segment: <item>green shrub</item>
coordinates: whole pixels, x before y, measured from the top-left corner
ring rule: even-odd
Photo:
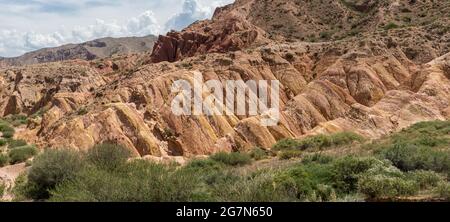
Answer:
[[[8,156],[2,153],[0,153],[0,167],[3,167],[7,165],[9,161],[9,160]]]
[[[210,201],[215,201],[247,202],[263,202],[286,201],[291,199],[282,189],[278,189],[273,183],[277,172],[270,170],[262,170],[253,173],[250,175],[246,175],[239,177],[235,177],[228,175],[227,179],[222,180],[208,186],[211,194]]]
[[[3,138],[11,139],[9,138],[12,138],[14,135],[14,131],[7,131],[3,132],[3,136],[2,134]]]
[[[252,159],[253,157],[253,159],[258,161],[259,160],[260,160],[268,158],[268,154],[267,151],[264,150],[258,147],[257,147],[253,149],[252,149],[249,154]]]
[[[193,170],[196,171],[202,171],[202,172],[214,170],[219,170],[223,169],[223,164],[214,160],[210,159],[195,159],[191,161],[184,167],[187,169]]]
[[[404,196],[411,196],[417,194],[420,188],[419,184],[397,168],[393,166],[386,163],[381,164],[375,164],[368,170],[359,177],[358,188],[359,192],[365,195],[369,198],[374,200],[381,199],[392,198]]]
[[[25,172],[23,173],[21,173],[15,180],[15,184],[12,190],[13,195],[14,193],[14,198],[13,200],[17,202],[31,200],[30,193],[33,193],[35,189],[35,185],[28,184],[27,181],[28,183],[27,173]]]
[[[330,163],[334,161],[334,159],[333,157],[321,154],[311,154],[313,155],[308,155],[303,158],[302,161],[303,164],[317,163],[322,164],[326,164]]]
[[[364,137],[352,132],[340,132],[342,133],[338,133],[331,135],[331,138],[333,145],[338,146],[351,144],[355,142],[362,142],[365,140]]]
[[[399,27],[396,23],[392,22],[388,23],[384,28],[385,30],[389,30],[399,28]]]
[[[18,115],[11,115],[7,117],[6,118],[7,121],[12,125],[16,127],[22,125],[27,124],[28,120],[27,122],[27,116],[20,114]]]
[[[419,171],[410,172],[408,176],[409,176],[411,180],[413,180],[418,183],[419,187],[422,189],[426,189],[430,188],[435,187],[442,181],[443,181],[442,177],[438,174],[436,172],[430,171],[419,170]]]
[[[421,135],[434,136],[432,137],[443,135],[447,135],[450,131],[450,121],[428,121],[424,122],[420,122],[415,124],[410,127],[403,130],[399,133],[394,136],[405,136],[416,137]]]
[[[21,140],[15,140],[13,139],[9,141],[8,144],[8,148],[13,149],[13,148],[22,147],[27,145],[27,142],[25,140],[19,139]]]
[[[330,201],[336,198],[336,194],[334,190],[330,185],[332,176],[330,165],[314,164],[309,164],[305,165],[301,165],[297,167],[290,168],[281,172],[275,177],[274,181],[277,187],[287,194],[286,195],[297,200],[304,201]]]
[[[424,122],[418,123],[410,127],[405,129],[398,133],[392,135],[390,141],[392,145],[401,144],[409,144],[421,146],[436,147],[448,147],[450,144],[450,138],[447,137],[450,132],[450,121],[432,121],[430,122]]]
[[[219,152],[211,156],[210,158],[215,161],[223,163],[227,165],[234,166],[240,166],[249,164],[253,161],[252,160],[249,154],[237,152],[227,153],[223,152]]]
[[[119,171],[114,172],[109,170],[105,170],[95,167],[89,167],[85,168],[78,174],[74,180],[68,180],[57,186],[51,193],[51,197],[50,201],[90,201],[113,202],[157,202],[194,201],[198,200],[200,195],[197,191],[198,178],[194,172],[168,166],[160,165],[144,161],[133,161],[121,167]]]
[[[382,151],[381,156],[391,161],[394,165],[400,169],[405,171],[422,170],[430,170],[438,172],[446,173],[450,175],[450,154],[449,152],[432,149],[428,147],[421,146],[404,143],[405,144],[396,144],[392,147],[386,150]]]
[[[36,155],[38,151],[35,146],[27,146],[29,145],[26,146],[18,147],[9,151],[9,155],[10,163],[13,164],[20,163],[24,162],[30,158]]]
[[[291,159],[298,158],[302,157],[302,151],[296,150],[288,150],[284,151],[281,151],[278,155],[280,159],[285,160]]]
[[[6,189],[6,184],[5,186],[4,182],[0,181],[0,198],[1,200],[4,194]]]
[[[85,163],[76,151],[68,150],[46,150],[45,152],[35,158],[32,166],[29,172],[27,186],[30,188],[27,196],[34,199],[47,199],[49,196],[49,190],[55,188],[56,186],[64,181],[69,180],[74,178],[77,172],[79,172]]]
[[[287,139],[281,140],[273,146],[273,150],[277,151],[284,150],[291,150],[296,149],[300,150],[315,149],[321,149],[334,146],[339,146],[346,145],[350,144],[354,142],[363,142],[364,138],[357,134],[350,132],[342,132],[338,133],[329,135],[319,135],[307,137],[301,140]]]
[[[345,157],[335,161],[332,165],[333,165],[332,170],[332,174],[334,185],[339,192],[344,193],[352,193],[357,191],[357,186],[360,175],[366,172],[377,165],[384,165],[384,163],[374,158],[360,158],[354,157],[348,156],[350,157]]]
[[[332,141],[330,136],[324,135],[316,135],[318,136],[313,136],[305,138],[306,139],[301,140],[298,148],[301,150],[305,150],[310,149],[317,148],[321,149],[325,147],[329,147],[332,145]]]
[[[325,39],[329,39],[331,37],[331,33],[324,31],[319,33],[320,38]]]
[[[443,182],[439,183],[436,189],[436,192],[439,197],[442,198],[447,201],[450,201],[450,184],[447,182]]]
[[[418,190],[418,186],[415,182],[411,180],[407,180],[399,177],[391,177],[384,175],[365,175],[361,177],[358,185],[359,187],[359,192],[366,195],[369,198],[374,199],[378,199],[393,198],[403,196],[409,196],[417,194]]]
[[[124,165],[131,156],[131,152],[125,148],[119,145],[114,144],[110,144],[104,143],[106,144],[100,144],[95,146],[88,151],[86,155],[88,161],[93,164],[103,169],[109,170],[113,170],[118,168]]]
[[[298,140],[287,138],[289,139],[283,139],[279,141],[274,145],[273,144],[272,150],[277,151],[293,149],[296,149],[300,144]]]
[[[15,131],[14,128],[11,127],[8,123],[4,121],[0,121],[0,132],[2,132],[3,137],[6,138],[12,138],[14,134]]]
[[[8,142],[4,139],[0,139],[0,147],[3,146],[5,146],[7,143]]]
[[[83,107],[81,108],[77,111],[78,116],[79,115],[84,115],[88,113],[88,111],[85,107]]]

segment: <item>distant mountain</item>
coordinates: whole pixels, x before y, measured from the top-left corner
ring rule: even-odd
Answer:
[[[103,38],[79,44],[69,44],[58,47],[41,49],[36,51],[30,52],[18,57],[10,58],[4,58],[0,57],[0,67],[15,66],[61,61],[75,59],[79,59],[90,60],[109,57],[120,54],[139,53],[147,51],[151,51],[156,40],[156,36],[147,36],[145,37]]]

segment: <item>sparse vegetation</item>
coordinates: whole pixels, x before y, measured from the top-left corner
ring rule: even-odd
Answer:
[[[252,162],[251,158],[249,154],[237,152],[227,153],[223,152],[219,152],[211,156],[210,158],[215,161],[223,163],[227,165],[234,166],[240,166],[249,164]]]
[[[84,115],[88,113],[88,111],[85,107],[83,107],[81,108],[77,111],[78,116],[79,115]]]
[[[0,147],[5,146],[7,143],[8,142],[4,139],[0,139]]]
[[[281,140],[273,146],[273,151],[299,150],[318,149],[320,150],[336,146],[348,145],[355,142],[359,143],[364,141],[363,137],[357,134],[349,132],[344,132],[330,135],[320,135],[307,137],[303,139],[299,140],[291,139],[285,139]]]
[[[438,122],[414,126],[404,131],[373,143],[368,147],[376,151],[377,155],[334,156],[326,153],[329,149],[342,149],[342,146],[359,146],[363,151],[368,149],[360,144],[365,142],[362,137],[348,132],[330,135],[309,137],[302,140],[284,140],[277,143],[279,153],[298,152],[302,161],[284,161],[276,167],[249,167],[253,160],[260,160],[268,155],[262,148],[256,148],[247,153],[218,153],[206,159],[194,159],[185,166],[161,165],[141,160],[127,161],[129,155],[124,148],[111,144],[104,144],[96,146],[86,153],[78,153],[66,150],[47,150],[35,159],[27,177],[19,179],[14,192],[19,194],[19,198],[55,201],[239,201],[324,201],[397,200],[417,195],[421,193],[432,193],[439,199],[449,199],[449,188],[447,172],[439,168],[425,170],[421,167],[403,168],[397,163],[389,159],[385,152],[391,152],[395,143],[406,139],[413,135],[418,138],[405,140],[413,144],[419,143],[438,148],[444,152],[445,143],[440,140],[436,142],[424,141],[415,134],[425,129],[427,134],[443,139],[448,125]]]
[[[9,157],[6,155],[2,153],[0,153],[0,167],[2,167],[6,166],[9,162]]]
[[[4,120],[10,124],[11,125],[15,127],[22,125],[26,125],[28,123],[28,119],[26,115],[19,114],[17,115],[10,115],[5,117]]]
[[[9,151],[9,159],[11,164],[15,164],[24,162],[37,154],[37,148],[34,146],[30,146],[26,145],[28,146],[17,147]]]
[[[298,150],[284,150],[286,151],[281,151],[278,155],[280,159],[285,160],[291,159],[298,158],[302,157],[302,151]]]
[[[1,181],[0,182],[0,200],[2,198],[4,194],[6,189],[6,185]]]
[[[428,171],[420,170],[418,171],[410,172],[408,176],[413,180],[416,181],[421,189],[425,189],[435,187],[440,183],[444,180],[443,179],[442,176],[437,173],[433,171]]]
[[[387,30],[396,29],[400,27],[396,24],[397,23],[391,22],[384,26],[384,29]]]
[[[44,199],[49,198],[49,190],[54,188],[65,180],[72,179],[78,171],[80,171],[84,164],[80,155],[80,154],[75,151],[65,150],[48,150],[34,159],[32,168],[30,170],[24,196],[27,196],[33,199]]]
[[[442,198],[447,201],[450,201],[450,183],[446,182],[439,183],[436,189],[436,192],[438,196],[438,197]]]
[[[331,37],[331,33],[326,31],[322,31],[324,32],[320,32],[319,35],[321,39],[323,39],[327,40]]]
[[[391,140],[379,152],[382,157],[392,161],[393,164],[400,169],[405,171],[424,170],[430,170],[450,175],[450,153],[447,147],[450,145],[450,141],[448,135],[450,131],[450,126],[449,122],[429,122],[425,123],[419,123],[399,133],[393,135]]]
[[[360,178],[359,183],[359,191],[364,194],[368,197],[375,200],[380,199],[386,199],[398,197],[409,196],[417,194],[418,190],[417,184],[413,181],[401,177],[384,175],[379,175],[365,174]]]
[[[9,123],[3,120],[0,120],[0,132],[2,133],[2,137],[5,138],[12,138],[14,135],[15,131],[13,127],[11,127]]]
[[[251,158],[258,161],[259,160],[265,159],[268,158],[268,153],[267,151],[262,149],[262,148],[257,147],[253,149],[252,149],[249,154]]]
[[[8,144],[8,148],[11,149],[17,148],[18,147],[22,147],[27,145],[27,142],[23,140],[16,140],[13,139],[9,140]]]
[[[129,157],[131,156],[131,152],[123,147],[118,145],[105,143],[106,144],[100,144],[95,146],[88,151],[86,155],[86,159],[93,164],[100,168],[107,170],[113,170],[118,168],[124,165]]]

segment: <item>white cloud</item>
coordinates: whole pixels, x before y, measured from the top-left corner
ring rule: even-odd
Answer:
[[[164,31],[175,30],[180,30],[186,27],[190,24],[198,20],[202,20],[203,19],[212,17],[214,11],[217,7],[232,3],[234,0],[223,0],[209,1],[207,5],[200,2],[200,0],[185,0],[182,7],[182,12],[178,13],[173,16],[166,22]]]
[[[68,0],[64,1],[56,0],[44,0],[26,1],[22,0],[15,2],[0,0],[2,7],[0,11],[0,20],[5,21],[0,24],[0,56],[10,57],[17,56],[27,52],[47,47],[53,47],[71,43],[78,43],[104,37],[144,36],[151,34],[157,35],[172,29],[180,30],[197,20],[210,18],[216,7],[233,2],[233,0],[129,0]],[[146,7],[151,9],[142,13]]]
[[[121,24],[115,21],[107,22],[97,18],[95,23],[91,25],[74,27],[72,30],[62,27],[57,31],[47,34],[37,33],[33,31],[27,32],[20,32],[16,30],[3,30],[0,34],[0,55],[19,55],[25,52],[39,49],[47,47],[54,47],[69,43],[78,43],[104,37],[144,36],[151,34],[155,35],[160,33],[161,29],[152,11],[146,11],[140,15],[129,19],[125,24]]]

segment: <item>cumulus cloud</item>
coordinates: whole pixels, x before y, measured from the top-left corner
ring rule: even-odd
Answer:
[[[198,0],[184,0],[181,12],[174,15],[166,22],[165,26],[164,31],[176,30],[180,30],[186,27],[196,21],[211,17],[215,9],[216,8],[223,5],[228,4],[234,2],[231,0],[224,0],[210,1],[208,5],[204,5]]]
[[[145,36],[151,34],[155,35],[167,32],[172,29],[180,30],[197,20],[205,19],[211,17],[216,7],[231,3],[235,0],[105,0],[54,0],[14,1],[0,0],[0,20],[4,21],[0,26],[0,56],[9,57],[18,56],[26,52],[49,47],[54,47],[70,43],[79,43],[99,38],[106,37]],[[140,14],[132,13],[138,10],[142,12],[142,8],[153,8]],[[107,19],[92,19],[93,23],[89,22],[90,16],[102,17]],[[31,24],[35,19],[36,25]],[[114,20],[116,17],[119,21]]]
[[[20,32],[16,30],[2,30],[0,33],[0,55],[19,55],[29,51],[35,50],[47,47],[54,47],[69,43],[78,43],[104,37],[144,36],[152,34],[155,35],[159,34],[161,29],[152,11],[147,11],[138,16],[130,18],[125,24],[120,24],[115,21],[109,22],[99,19],[92,25],[74,27],[72,30],[62,27],[58,30],[52,33],[43,34],[31,31],[29,32]]]

